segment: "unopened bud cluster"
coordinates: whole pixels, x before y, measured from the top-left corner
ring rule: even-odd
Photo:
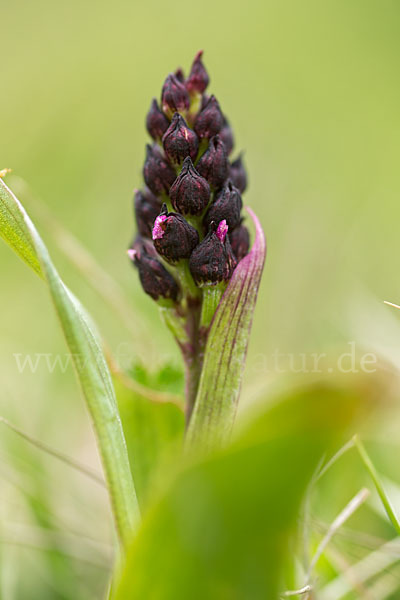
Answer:
[[[156,300],[177,302],[187,293],[176,271],[184,264],[197,287],[222,285],[230,279],[237,264],[247,253],[249,248],[249,234],[242,222],[242,193],[246,190],[247,179],[241,156],[231,162],[230,157],[234,143],[232,130],[216,98],[206,94],[209,78],[202,61],[202,51],[195,58],[189,75],[186,79],[181,69],[169,75],[163,85],[160,104],[154,98],[145,121],[153,143],[147,145],[143,174],[145,186],[135,192],[134,209],[138,233],[128,253],[138,270],[141,283],[146,293]]]

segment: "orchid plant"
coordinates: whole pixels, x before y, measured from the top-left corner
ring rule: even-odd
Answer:
[[[142,188],[134,193],[136,232],[127,252],[145,292],[158,304],[162,318],[181,350],[186,376],[184,407],[185,420],[172,466],[165,461],[150,484],[139,483],[137,463],[149,462],[147,443],[134,444],[144,427],[157,436],[148,410],[132,433],[123,408],[125,403],[152,402],[155,398],[130,378],[130,372],[118,377],[103,349],[100,336],[83,306],[62,280],[39,233],[19,200],[1,178],[8,172],[0,172],[0,235],[47,286],[65,336],[94,428],[117,535],[115,565],[110,571],[109,599],[222,599],[274,598],[290,596],[312,597],[316,566],[328,542],[323,539],[312,560],[308,560],[309,544],[303,546],[304,563],[302,570],[297,567],[299,548],[311,531],[307,506],[313,487],[342,453],[322,463],[321,456],[330,452],[349,427],[367,395],[373,395],[373,386],[345,386],[325,382],[311,383],[293,391],[283,391],[235,431],[234,427],[253,316],[266,255],[265,235],[256,216],[250,208],[243,209],[243,195],[247,188],[247,177],[241,154],[232,159],[234,141],[232,129],[216,98],[207,94],[209,78],[199,51],[186,78],[181,68],[166,77],[159,102],[153,100],[145,122],[152,141],[146,148]],[[356,447],[372,477],[392,525],[400,535],[400,527],[377,474],[359,438],[344,448]],[[363,492],[344,510],[342,523],[367,497]],[[299,536],[298,516],[303,512],[304,534]],[[151,405],[156,412],[170,400]]]
[[[255,243],[249,255],[249,232],[242,218],[242,195],[247,186],[247,175],[240,154],[235,160],[229,161],[234,145],[233,132],[214,95],[207,96],[209,77],[199,52],[194,59],[189,76],[185,78],[182,69],[168,75],[162,88],[161,109],[154,98],[145,121],[153,143],[147,146],[143,175],[145,187],[135,193],[134,204],[137,232],[128,254],[137,268],[144,291],[159,304],[165,322],[172,332],[181,350],[186,369],[186,423],[189,438],[215,435],[215,443],[230,431],[237,404],[251,322],[266,253],[264,234],[256,216],[250,211],[256,230]],[[231,351],[225,357],[220,342]],[[218,372],[211,368],[214,363],[219,364]],[[219,414],[212,416],[215,406]]]

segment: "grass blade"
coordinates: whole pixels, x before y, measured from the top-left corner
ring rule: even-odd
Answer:
[[[314,483],[318,482],[333,465],[349,450],[355,447],[354,439],[351,439],[338,450],[331,459],[328,460],[321,468],[317,474],[315,478]]]
[[[89,477],[97,483],[103,486],[105,485],[104,479],[93,470],[77,461],[73,458],[55,449],[21,430],[6,419],[0,416],[0,423],[2,423],[19,436],[31,444],[39,449],[63,462],[76,470]]]
[[[307,585],[297,590],[287,591],[282,594],[282,598],[286,598],[307,594],[312,591],[312,587],[309,585]]]
[[[367,499],[370,493],[368,489],[362,488],[350,501],[340,513],[333,522],[318,547],[310,564],[308,576],[310,577],[312,572],[323,553],[324,553],[325,549],[335,534],[340,528]]]
[[[374,483],[376,489],[388,516],[397,534],[400,535],[400,524],[389,499],[383,487],[383,485],[375,468],[363,444],[357,435],[353,438],[356,447],[364,464],[370,475]]]
[[[375,551],[369,554],[353,565],[346,571],[325,585],[318,593],[318,600],[339,600],[347,596],[351,590],[351,586],[350,581],[356,581],[360,583],[365,583],[389,569],[400,560],[400,557],[394,548],[397,548],[399,542],[398,538],[384,544],[384,545]]]

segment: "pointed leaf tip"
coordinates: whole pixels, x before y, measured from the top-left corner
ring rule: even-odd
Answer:
[[[266,240],[260,223],[252,209],[245,207],[255,225],[255,239],[251,250],[238,264],[215,313],[208,336],[199,388],[187,436],[187,444],[196,443],[201,439],[202,444],[210,446],[219,445],[228,439],[234,422],[240,391],[253,316],[266,255]]]
[[[15,196],[0,177],[0,237],[14,250],[17,255],[37,273],[40,277],[44,277],[38,256],[28,228],[24,219],[19,202]]]

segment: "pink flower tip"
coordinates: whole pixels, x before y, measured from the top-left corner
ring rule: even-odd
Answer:
[[[226,235],[228,231],[228,226],[226,221],[224,218],[219,224],[217,228],[216,233],[217,236],[222,243],[224,242]]]
[[[165,215],[159,215],[155,220],[152,232],[152,238],[153,240],[160,239],[164,236],[164,230],[162,226],[162,223],[166,220],[167,216]]]

